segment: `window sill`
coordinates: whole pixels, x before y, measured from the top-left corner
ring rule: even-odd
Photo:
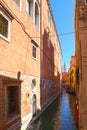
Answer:
[[[37,61],[37,58],[32,57],[33,60]]]
[[[1,38],[9,43],[11,41],[7,38],[6,38],[0,34],[0,38]]]

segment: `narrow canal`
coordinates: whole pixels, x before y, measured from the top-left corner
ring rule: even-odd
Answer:
[[[59,97],[47,108],[39,119],[32,124],[28,130],[78,130],[76,126],[75,111],[75,97],[69,94],[64,91],[63,91],[60,97]]]

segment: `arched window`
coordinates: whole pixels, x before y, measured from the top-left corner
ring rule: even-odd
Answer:
[[[35,94],[34,93],[33,98],[32,110],[33,118],[36,114],[37,104],[37,99]]]
[[[33,18],[33,0],[27,0],[26,6],[26,10],[29,15]]]
[[[34,78],[32,81],[32,86],[31,84],[32,88],[33,90],[36,86],[36,80]]]
[[[38,28],[39,26],[39,11],[36,1],[35,3],[35,24]]]

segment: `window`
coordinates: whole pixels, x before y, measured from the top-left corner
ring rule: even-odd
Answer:
[[[19,8],[20,6],[20,0],[14,0],[12,1],[16,1],[15,2],[18,6]]]
[[[34,22],[37,27],[39,28],[39,7],[36,1],[34,5],[34,1],[32,0],[26,0],[26,10],[29,15],[30,15]],[[35,8],[34,6],[35,4]],[[34,17],[33,15],[34,13]]]
[[[32,86],[31,84],[32,87],[32,91],[36,86],[36,80],[34,78],[32,81]]]
[[[51,68],[51,63],[49,59],[48,60],[48,70],[52,69]]]
[[[48,23],[50,26],[51,28],[51,15],[49,9],[48,11]]]
[[[19,101],[18,90],[18,86],[9,86],[11,87],[7,87],[7,117],[13,116],[14,114],[18,114],[19,112]]]
[[[39,12],[38,7],[36,2],[35,5],[35,24],[38,28],[39,26]]]
[[[0,37],[5,38],[3,39],[9,40],[10,26],[10,21],[8,17],[6,16],[1,12],[0,13]]]
[[[33,0],[27,0],[26,6],[26,10],[29,15],[33,18]]]
[[[36,59],[36,45],[34,44],[32,44],[32,57]]]
[[[50,32],[48,32],[48,46],[50,49]]]
[[[76,83],[79,83],[79,68],[77,68],[76,71]]]
[[[57,76],[57,67],[55,67],[54,70],[54,75]]]
[[[56,57],[56,45],[54,43],[54,60]]]

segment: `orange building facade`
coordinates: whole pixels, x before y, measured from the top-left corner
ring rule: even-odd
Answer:
[[[48,103],[49,101],[49,103],[58,96],[60,90],[62,75],[61,65],[62,59],[62,53],[60,44],[55,24],[52,13],[51,8],[49,1],[45,0],[44,1],[32,0],[0,0],[0,29],[1,27],[0,34],[0,129],[3,130],[10,129],[8,130],[18,129],[25,130],[29,123],[38,113],[46,108]],[[51,23],[50,21],[51,18]]]
[[[63,72],[62,75],[62,86],[66,88],[70,86],[70,75],[69,71],[67,72]]]
[[[40,37],[40,26],[39,22],[40,18],[40,8],[39,4],[35,0],[32,4],[33,8],[29,9],[27,1],[19,0],[18,1],[12,0],[0,0],[0,26],[2,30],[0,32],[0,76],[0,97],[0,129],[9,129],[13,130],[14,128],[19,130],[21,127],[21,129],[25,129],[25,128],[36,112],[36,108],[34,107],[37,107],[37,109],[40,109],[40,48],[39,50],[40,43],[40,39],[32,37]],[[37,100],[37,105],[35,104],[35,100]]]
[[[76,40],[76,81],[77,97],[77,103],[78,107],[77,108],[79,113],[78,115],[78,119],[79,129],[84,130],[86,130],[87,128],[87,100],[86,102],[87,94],[87,0],[76,0],[75,9],[75,24]]]

